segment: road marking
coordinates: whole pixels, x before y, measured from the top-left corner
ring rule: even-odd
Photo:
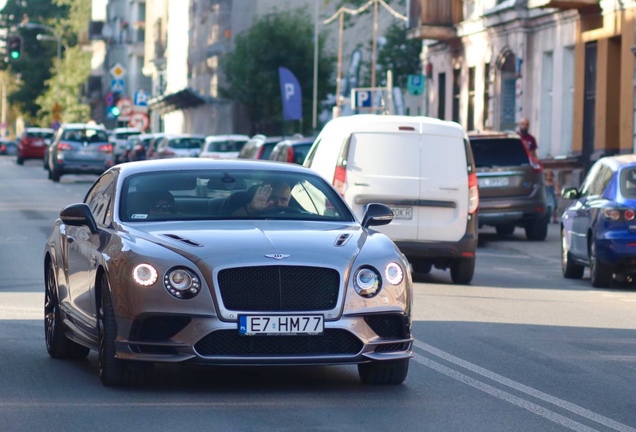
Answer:
[[[507,378],[447,353],[439,349],[415,339],[414,346],[420,349],[494,381],[569,411],[582,417],[621,432],[636,432],[636,429],[569,402],[563,400]],[[594,430],[574,421],[571,425],[580,425],[583,429],[574,428],[561,422],[561,418],[568,419],[546,409],[536,410],[532,403],[521,400],[525,403],[520,406],[516,397],[505,392],[501,392],[494,388],[475,380],[479,385],[472,383],[473,379],[426,358],[416,354],[415,360],[424,365],[481,390],[538,414],[544,417],[577,431],[583,431]]]

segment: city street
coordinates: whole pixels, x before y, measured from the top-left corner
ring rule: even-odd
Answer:
[[[67,175],[58,183],[49,181],[40,161],[28,161],[18,167],[13,156],[1,156],[0,161],[0,389],[0,431],[156,431],[181,430],[246,431],[544,431],[636,431],[636,322],[634,315],[636,288],[628,286],[594,290],[586,273],[582,280],[564,279],[561,273],[559,225],[551,224],[546,242],[529,242],[519,227],[511,237],[498,237],[492,229],[481,229],[475,277],[469,286],[451,284],[449,271],[434,270],[415,284],[414,317],[414,356],[404,385],[367,387],[359,382],[356,367],[330,366],[273,368],[160,365],[153,370],[146,385],[129,388],[106,388],[99,382],[96,352],[81,361],[53,360],[46,352],[43,326],[43,248],[53,222],[64,205],[80,201],[97,176]]]

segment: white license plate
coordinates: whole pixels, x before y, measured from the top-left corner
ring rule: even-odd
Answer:
[[[390,207],[392,211],[394,214],[394,218],[397,219],[412,219],[413,215],[412,216],[413,210],[411,207]]]
[[[320,315],[242,315],[239,318],[239,334],[248,336],[257,335],[319,335],[323,333],[324,329],[324,317]]]
[[[483,178],[478,178],[478,187],[486,188],[491,187],[505,187],[509,185],[509,177],[487,177]]]

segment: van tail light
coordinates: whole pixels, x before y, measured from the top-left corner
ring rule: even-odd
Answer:
[[[478,208],[479,203],[478,184],[477,176],[474,172],[469,174],[468,179],[469,192],[468,199],[468,214],[475,214]]]
[[[630,208],[626,209],[606,208],[602,210],[604,218],[608,220],[615,221],[633,221],[636,217],[636,211]]]
[[[290,146],[288,154],[287,162],[292,163],[294,162],[294,150]]]
[[[113,152],[113,148],[112,144],[104,144],[100,146],[99,145],[98,151],[101,152],[107,153],[111,153]]]
[[[346,182],[346,168],[342,166],[337,166],[335,170],[333,181],[333,185],[340,195],[344,197]]]
[[[68,151],[72,150],[72,148],[70,144],[64,142],[60,142],[57,146],[57,150],[60,151]]]

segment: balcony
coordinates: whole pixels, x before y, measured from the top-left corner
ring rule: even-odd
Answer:
[[[554,8],[564,10],[579,9],[583,9],[591,7],[599,7],[599,0],[528,0],[528,9],[545,8]]]
[[[445,40],[453,39],[457,37],[455,25],[462,20],[462,0],[411,0],[408,14],[408,37],[411,39],[422,39]]]

